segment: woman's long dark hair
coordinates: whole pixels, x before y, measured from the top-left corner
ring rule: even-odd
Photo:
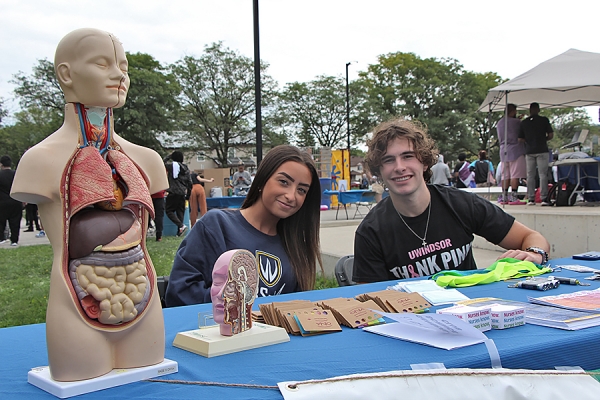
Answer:
[[[293,269],[301,290],[313,290],[316,279],[316,266],[318,261],[323,272],[320,250],[319,230],[320,226],[320,207],[321,197],[320,182],[314,162],[309,154],[293,146],[287,145],[281,145],[270,150],[260,164],[255,177],[241,209],[249,208],[261,198],[262,190],[270,178],[283,163],[293,161],[307,166],[311,175],[311,183],[302,207],[294,214],[284,219],[280,219],[277,225],[277,232],[280,237]]]

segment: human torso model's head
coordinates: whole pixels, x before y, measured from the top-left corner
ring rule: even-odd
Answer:
[[[252,253],[246,250],[231,250],[222,254],[215,263],[212,274],[213,280],[211,288],[211,298],[213,306],[213,318],[220,326],[220,331],[222,335],[230,336],[247,330],[252,327],[251,310],[258,288],[258,269],[255,258]]]
[[[55,70],[58,81],[64,93],[65,99],[68,103],[80,103],[87,106],[108,107],[118,108],[124,105],[130,82],[128,74],[128,62],[122,45],[114,35],[97,29],[86,28],[73,31],[68,34],[60,41],[55,54]]]

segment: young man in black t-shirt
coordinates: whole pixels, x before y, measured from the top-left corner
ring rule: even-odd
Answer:
[[[448,187],[427,184],[437,151],[426,130],[417,123],[400,119],[386,122],[376,128],[372,139],[367,143],[369,147],[365,161],[371,173],[380,177],[389,189],[389,196],[372,209],[357,229],[355,239],[353,280],[360,283],[428,276],[443,270],[471,270],[477,268],[472,253],[472,242],[476,234],[509,250],[501,256],[531,261],[538,264],[546,263],[549,244],[541,234],[516,221],[497,206],[474,194]]]
[[[525,153],[527,173],[527,193],[529,201],[528,205],[535,205],[536,175],[536,167],[539,177],[540,189],[540,193],[542,201],[541,206],[549,206],[550,204],[548,197],[548,179],[549,151],[547,141],[553,139],[553,130],[548,118],[539,115],[540,108],[538,103],[531,103],[530,108],[530,116],[522,121],[520,125],[519,137],[519,141],[525,143]]]

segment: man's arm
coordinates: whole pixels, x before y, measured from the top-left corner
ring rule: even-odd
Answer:
[[[505,237],[499,244],[502,247],[508,250],[499,257],[502,258],[508,258],[506,257],[529,261],[539,264],[543,264],[544,261],[542,255],[534,252],[526,251],[527,248],[534,247],[540,248],[549,253],[550,249],[548,241],[538,232],[529,228],[517,221],[514,221],[513,225]]]

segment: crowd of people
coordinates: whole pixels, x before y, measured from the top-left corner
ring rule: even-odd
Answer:
[[[506,114],[497,125],[502,164],[497,174],[484,149],[480,151],[476,160],[469,162],[465,154],[460,154],[452,171],[424,127],[417,122],[397,119],[380,124],[369,141],[365,162],[373,182],[364,174],[362,184],[375,190],[384,187],[390,192],[362,221],[355,234],[354,267],[353,280],[360,283],[428,276],[443,270],[471,270],[477,268],[473,257],[472,244],[475,234],[507,249],[502,256],[544,264],[548,259],[549,244],[541,234],[525,226],[481,196],[451,188],[482,187],[501,184],[504,202],[517,202],[517,187],[524,181],[535,182],[536,167],[542,187],[547,181],[547,141],[552,137],[552,129],[546,119],[538,115],[539,107],[532,103],[529,117],[522,121],[516,116],[516,107],[509,105]],[[181,243],[175,257],[165,298],[167,306],[177,306],[211,301],[212,269],[220,254],[233,249],[246,249],[255,254],[261,269],[258,296],[266,296],[314,289],[318,265],[322,268],[319,240],[320,183],[314,162],[309,154],[293,146],[283,145],[269,151],[253,177],[240,165],[231,180],[235,195],[247,195],[240,210],[207,210],[204,182],[213,182],[189,171],[181,152],[175,151],[163,161],[169,187],[151,195],[155,212],[154,227],[156,240],[161,241],[163,233],[163,215],[167,216],[177,227],[177,236],[182,236],[188,228],[183,220],[187,201],[190,208],[190,231]],[[3,156],[0,177],[1,222],[9,221],[12,243],[18,243],[18,232],[13,215],[22,215],[22,203],[10,198],[11,160]],[[28,230],[42,230],[32,206],[28,211]],[[547,191],[541,189],[542,198],[547,202]],[[528,185],[528,197],[531,203],[533,193]]]
[[[500,160],[495,169],[485,150],[480,150],[477,159],[469,163],[465,153],[460,153],[451,174],[449,166],[445,162],[442,154],[437,155],[437,162],[431,167],[432,177],[429,183],[450,186],[460,188],[498,186],[502,187],[502,193],[497,200],[503,204],[518,205],[526,204],[532,206],[539,202],[542,206],[552,205],[549,196],[549,185],[554,179],[549,169],[552,155],[546,143],[553,138],[553,130],[548,118],[539,115],[540,108],[538,103],[531,103],[529,111],[529,116],[525,118],[521,115],[517,115],[517,107],[513,104],[508,104],[505,114],[498,122],[497,126]],[[522,201],[523,196],[518,195],[519,186],[527,186],[527,202]]]

